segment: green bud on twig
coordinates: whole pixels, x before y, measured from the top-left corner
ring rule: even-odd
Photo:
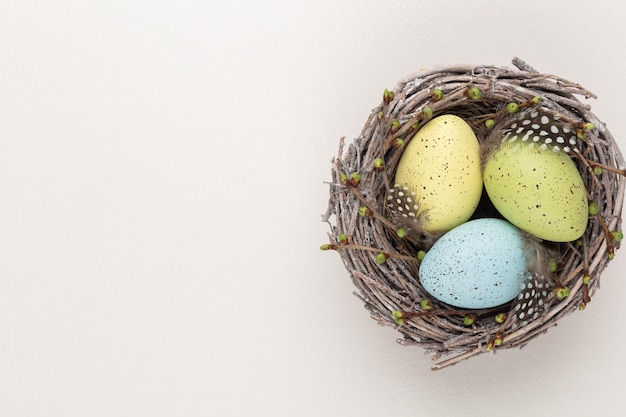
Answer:
[[[387,89],[384,90],[383,98],[383,102],[386,104],[390,103],[394,98],[395,97],[395,93],[392,91],[390,91]]]
[[[508,316],[508,314],[503,312],[504,313],[498,313],[494,318],[497,323],[500,324],[504,323]]]
[[[560,286],[556,289],[556,296],[559,301],[564,299],[568,297],[570,293],[570,291],[568,287]]]
[[[467,94],[471,99],[477,100],[481,98],[482,97],[482,93],[480,89],[476,86],[475,86],[468,89]]]
[[[378,253],[375,258],[377,264],[384,264],[387,260],[388,259],[388,255],[384,253],[380,252],[382,253]]]
[[[469,314],[465,316],[463,320],[463,324],[466,326],[470,326],[474,324],[476,317],[476,315],[474,314]]]
[[[398,131],[400,129],[401,125],[401,124],[397,119],[393,119],[390,122],[391,133]]]
[[[441,100],[443,97],[443,92],[441,89],[437,88],[435,88],[432,93],[432,100],[435,101]]]
[[[519,108],[519,106],[517,103],[513,102],[507,104],[507,110],[509,114],[513,114],[517,112]]]
[[[392,146],[397,149],[403,148],[405,145],[405,141],[401,138],[395,138],[393,142],[392,141]]]
[[[359,172],[353,172],[350,176],[349,181],[350,179],[350,185],[354,187],[357,187],[361,181],[362,177]]]

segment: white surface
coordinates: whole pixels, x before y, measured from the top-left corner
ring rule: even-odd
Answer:
[[[523,350],[487,355],[434,374],[421,350],[395,345],[396,333],[371,321],[356,296],[337,254],[319,252],[328,228],[319,219],[325,209],[330,165],[340,136],[355,137],[384,90],[409,72],[436,64],[465,63],[508,65],[515,54],[540,69],[580,83],[600,96],[592,107],[626,149],[626,120],[623,116],[625,57],[623,52],[625,4],[619,2],[557,1],[480,2],[290,1],[149,1],[4,1],[0,6],[0,291],[0,411],[4,416],[338,416],[481,415],[622,416],[626,408],[624,377],[624,253],[620,253],[604,274],[603,286],[584,313],[576,313]]]

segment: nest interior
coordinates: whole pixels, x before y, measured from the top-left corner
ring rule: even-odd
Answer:
[[[541,73],[515,57],[514,68],[487,66],[443,66],[404,77],[393,91],[386,91],[381,103],[373,109],[360,135],[346,146],[344,139],[340,140],[338,155],[332,162],[329,205],[323,220],[330,225],[330,244],[324,248],[337,249],[370,316],[379,323],[396,328],[401,335],[398,342],[404,345],[418,345],[433,355],[434,369],[440,369],[488,351],[522,346],[555,325],[563,317],[586,306],[599,286],[601,275],[620,243],[611,232],[620,230],[624,191],[624,160],[612,135],[581,98],[597,98],[582,86],[553,75]],[[429,296],[419,283],[419,264],[416,257],[419,247],[397,237],[396,230],[385,217],[385,197],[393,182],[396,167],[403,151],[398,139],[407,143],[430,118],[445,114],[454,114],[462,117],[472,126],[479,140],[486,134],[485,120],[498,117],[505,112],[508,103],[541,107],[567,121],[573,126],[593,123],[594,127],[579,144],[580,152],[572,156],[586,187],[589,200],[598,203],[599,213],[590,216],[585,234],[578,241],[551,245],[561,258],[553,278],[560,288],[568,288],[569,294],[561,300],[556,293],[550,295],[549,307],[535,320],[521,327],[505,326],[495,320],[495,316],[510,309],[510,303],[487,311],[466,312],[441,303]],[[433,308],[426,310],[420,303],[425,299],[433,300]],[[376,256],[381,253],[391,256],[385,263],[377,262]],[[490,211],[486,203],[481,203],[476,213]],[[469,92],[475,86],[481,93],[478,99]],[[476,318],[469,326],[466,321],[469,314]],[[598,167],[603,168],[601,176],[593,171]],[[434,90],[439,90],[444,94],[437,97]]]

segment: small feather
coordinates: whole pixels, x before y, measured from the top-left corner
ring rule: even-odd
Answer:
[[[550,263],[555,254],[536,238],[521,231],[524,238],[526,249],[531,255],[528,260],[527,271],[527,279],[522,285],[520,293],[513,302],[508,318],[503,327],[509,326],[513,328],[522,327],[530,323],[540,317],[550,307],[553,291],[555,287],[550,270]]]
[[[540,149],[549,149],[556,152],[563,151],[567,153],[579,153],[577,137],[572,134],[572,127],[566,121],[544,109],[531,108],[512,117],[507,114],[498,118],[493,128],[486,136],[481,146],[482,152],[481,159],[483,166],[492,153],[499,148],[504,141],[513,142],[519,141],[539,144]],[[566,137],[569,145],[565,147]]]
[[[409,235],[421,248],[426,249],[431,247],[440,235],[436,235],[428,232],[423,229],[424,216],[425,212],[421,210],[417,202],[419,200],[415,191],[410,189],[407,185],[396,184],[388,191],[386,199],[390,220],[399,228],[401,227],[407,230]]]

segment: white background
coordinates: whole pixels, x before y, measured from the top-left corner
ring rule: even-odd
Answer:
[[[405,74],[438,64],[466,63],[508,66],[515,54],[539,69],[580,83],[600,96],[592,108],[626,148],[624,2],[573,1],[314,1],[4,1],[0,5],[0,414],[4,416],[477,416],[481,415],[622,416],[626,410],[624,306],[626,260],[620,252],[603,275],[602,287],[586,310],[563,319],[561,324],[523,349],[482,356],[438,372],[430,371],[431,360],[420,349],[398,347],[394,329],[377,327],[353,293],[353,287],[338,255],[319,251],[329,228],[319,220],[327,204],[330,164],[340,137],[355,138],[385,88],[392,88]]]

